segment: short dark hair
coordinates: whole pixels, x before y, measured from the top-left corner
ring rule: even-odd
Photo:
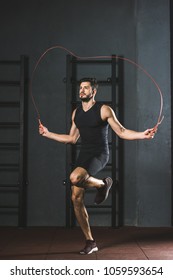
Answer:
[[[79,84],[79,85],[83,82],[90,82],[92,89],[96,89],[97,91],[98,87],[98,83],[96,79],[97,78],[93,78],[88,77],[80,79]]]

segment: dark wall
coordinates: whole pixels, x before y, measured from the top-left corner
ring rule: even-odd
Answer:
[[[146,68],[159,85],[163,95],[163,110],[164,120],[160,127],[154,141],[148,145],[142,141],[138,144],[138,150],[137,155],[138,159],[137,176],[137,224],[146,226],[152,224],[153,226],[166,225],[170,223],[171,213],[171,196],[170,192],[171,180],[171,126],[171,121],[170,67],[170,50],[169,5],[169,1],[152,1],[148,7],[147,1],[139,1],[138,6],[138,18],[137,22],[138,44],[138,62]],[[159,114],[159,108],[160,98],[157,90],[153,88],[152,83],[146,83],[144,77],[138,75],[137,79],[138,93],[138,128],[140,129],[143,125],[152,124],[156,119]],[[166,211],[170,215],[165,215]],[[147,98],[147,91],[149,94]]]
[[[40,1],[36,0],[26,1],[7,1],[1,2],[0,17],[0,59],[15,59],[21,54],[29,55],[30,62],[30,74],[40,55],[49,47],[55,45],[62,45],[81,56],[108,55],[115,53],[129,58],[140,63],[156,78],[164,93],[164,108],[165,120],[159,130],[158,134],[152,142],[141,141],[125,142],[125,160],[124,173],[125,189],[124,223],[128,225],[140,225],[155,226],[170,225],[171,209],[170,196],[171,192],[170,145],[170,94],[169,59],[170,55],[169,46],[169,1],[158,0],[148,1],[109,0],[105,1],[93,0],[78,0],[70,1],[64,0]],[[53,142],[38,136],[38,125],[34,109],[29,100],[29,119],[28,174],[29,183],[28,188],[28,225],[64,226],[65,222],[65,191],[62,182],[65,177],[65,145]],[[42,122],[52,131],[64,133],[66,123],[65,118],[66,108],[65,85],[62,80],[65,76],[65,53],[60,50],[53,50],[47,55],[39,66],[34,77],[33,92],[41,114]],[[143,130],[156,123],[159,107],[159,98],[156,90],[152,83],[132,65],[125,64],[124,126],[136,130]]]

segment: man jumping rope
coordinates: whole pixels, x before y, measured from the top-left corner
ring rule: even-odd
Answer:
[[[39,133],[43,136],[53,140],[67,144],[68,143],[75,144],[81,136],[81,149],[74,169],[70,176],[70,180],[72,185],[72,199],[76,218],[83,232],[86,239],[86,245],[80,252],[80,254],[90,254],[99,250],[92,235],[92,234],[89,222],[89,217],[84,204],[84,197],[85,189],[92,187],[92,188],[96,188],[97,192],[95,198],[95,204],[99,204],[106,200],[112,185],[112,179],[108,177],[101,180],[92,176],[94,175],[104,168],[107,163],[109,158],[108,135],[108,127],[109,125],[118,136],[123,139],[129,140],[152,139],[157,129],[148,129],[142,132],[133,131],[125,128],[121,125],[112,109],[106,105],[95,102],[95,96],[97,92],[98,86],[96,79],[89,78],[85,78],[80,81],[79,96],[81,100],[81,105],[74,110],[72,114],[72,125],[69,134],[58,134],[51,132],[44,126],[40,124],[39,129]]]

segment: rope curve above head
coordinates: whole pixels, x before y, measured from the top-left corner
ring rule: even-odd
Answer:
[[[41,120],[39,111],[34,98],[32,91],[33,80],[35,72],[38,66],[47,53],[55,49],[60,49],[64,51],[74,57],[80,60],[99,59],[108,59],[115,58],[121,60],[123,60],[135,66],[139,69],[152,81],[158,92],[160,97],[160,108],[159,113],[156,124],[155,124],[153,128],[155,131],[159,128],[158,127],[162,122],[164,118],[163,114],[162,116],[163,106],[163,95],[161,90],[158,84],[152,76],[140,65],[134,61],[128,58],[114,55],[110,56],[106,55],[107,56],[79,56],[75,54],[75,53],[64,47],[60,45],[56,45],[51,47],[50,47],[44,51],[37,61],[32,72],[31,77],[29,89],[29,93],[34,107],[37,114],[37,118],[40,124],[41,124]]]

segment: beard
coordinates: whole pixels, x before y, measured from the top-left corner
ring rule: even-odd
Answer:
[[[84,102],[88,103],[93,97],[93,95],[86,97],[79,97],[82,102]]]

